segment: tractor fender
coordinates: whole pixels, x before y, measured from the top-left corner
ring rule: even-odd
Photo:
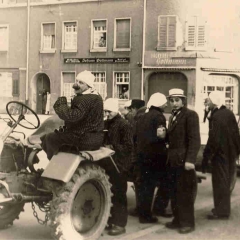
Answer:
[[[81,161],[85,160],[85,158],[79,155],[74,154],[70,153],[60,152],[58,154],[54,155],[47,166],[42,174],[42,177],[50,179],[58,180],[62,181],[66,183],[69,182],[77,168],[81,162]]]

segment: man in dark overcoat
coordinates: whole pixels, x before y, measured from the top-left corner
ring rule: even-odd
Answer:
[[[103,118],[103,101],[100,95],[94,90],[93,85],[95,77],[91,72],[87,71],[83,71],[77,75],[76,82],[73,86],[76,95],[73,99],[70,106],[68,106],[67,99],[66,97],[59,97],[55,103],[53,107],[56,113],[60,119],[64,120],[65,126],[60,131],[56,131],[47,134],[41,137],[43,150],[47,153],[47,156],[50,161],[53,155],[57,154],[61,146],[65,144],[70,145],[74,145],[80,150],[95,150],[99,149],[103,142],[103,129],[104,125]]]
[[[194,205],[194,196],[196,192],[197,183],[195,169],[196,158],[200,147],[200,141],[199,118],[196,112],[187,108],[186,106],[186,98],[182,89],[171,89],[168,96],[170,104],[172,108],[172,114],[169,119],[168,136],[169,145],[168,152],[168,164],[170,169],[172,185],[171,190],[171,202],[174,219],[170,222],[166,223],[166,227],[170,229],[178,229],[181,234],[193,232],[195,228]]]
[[[105,159],[98,161],[98,164],[105,169],[106,172],[109,176],[109,180],[112,185],[111,190],[113,194],[112,199],[112,203],[111,216],[108,221],[108,234],[113,236],[125,233],[126,229],[128,215],[127,208],[127,173],[131,164],[132,160],[133,150],[133,139],[132,130],[130,124],[124,119],[120,115],[118,111],[118,99],[114,98],[110,98],[105,100],[104,105],[104,110],[106,118],[105,125],[106,134],[104,144],[115,151],[115,153],[113,156],[113,162],[109,161],[109,159]]]
[[[225,107],[225,99],[224,92],[218,91],[214,91],[209,94],[207,101],[208,106],[211,111],[211,115],[209,121],[209,137],[204,151],[203,166],[203,171],[204,171],[208,161],[211,160],[212,166],[212,184],[213,190],[214,208],[211,214],[207,216],[209,220],[221,219],[225,219],[229,218],[231,210],[230,203],[230,184],[234,175],[236,171],[236,161],[240,153],[240,138],[238,126],[236,119],[232,111],[231,111]]]
[[[157,181],[161,178],[161,173],[165,171],[167,152],[164,138],[158,138],[157,130],[160,126],[166,130],[166,119],[163,114],[163,110],[166,106],[167,100],[164,94],[158,93],[154,93],[150,98],[148,102],[146,112],[137,123],[136,130],[136,136],[137,140],[136,145],[137,164],[138,163],[140,172],[139,177],[136,183],[138,186],[138,205],[139,223],[154,223],[158,221],[156,217],[152,216],[151,205],[152,207],[153,196]]]

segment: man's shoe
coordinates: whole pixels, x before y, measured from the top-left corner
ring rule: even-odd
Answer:
[[[166,227],[170,229],[177,229],[181,226],[179,224],[172,222],[168,222],[165,224],[165,228]]]
[[[153,217],[142,218],[144,217],[139,217],[139,222],[143,224],[152,223],[157,223],[158,222],[158,218],[156,217],[155,217],[151,216]]]
[[[109,225],[105,227],[105,231],[106,230],[108,231],[112,229],[113,225],[109,224]]]
[[[193,227],[182,227],[179,229],[179,233],[184,234],[186,234],[194,231],[196,229]]]
[[[207,219],[212,220],[225,220],[229,219],[229,216],[219,216],[215,214],[210,214],[212,215],[207,215]]]
[[[123,227],[118,226],[114,225],[115,226],[111,226],[113,227],[109,230],[108,235],[114,236],[119,235],[125,233],[126,233],[126,229]]]
[[[129,210],[128,214],[131,216],[136,217],[138,217],[139,214],[137,208],[136,208]]]
[[[174,216],[172,215],[174,214],[168,213],[165,211],[161,211],[155,210],[154,212],[153,210],[153,214],[157,216],[165,217],[166,218],[170,218]]]

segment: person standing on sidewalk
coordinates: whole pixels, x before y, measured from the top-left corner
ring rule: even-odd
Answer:
[[[139,173],[138,179],[135,184],[137,185],[138,191],[138,205],[139,223],[155,223],[159,220],[152,215],[151,205],[153,201],[154,191],[159,180],[161,176],[161,172],[165,170],[167,154],[167,151],[165,143],[165,138],[160,138],[158,135],[158,128],[161,127],[166,130],[166,119],[163,114],[163,110],[167,105],[167,100],[164,94],[158,93],[154,93],[150,98],[147,104],[147,108],[146,112],[137,123],[136,132],[136,140],[137,138],[136,147],[137,163],[139,166]]]
[[[231,210],[230,201],[230,184],[235,173],[236,169],[236,161],[240,153],[240,138],[238,126],[236,119],[232,111],[231,111],[225,107],[225,99],[224,92],[218,91],[214,91],[209,94],[207,101],[208,106],[211,111],[211,115],[209,121],[209,137],[203,155],[202,170],[204,173],[210,159],[212,166],[212,184],[213,190],[214,208],[211,214],[206,217],[210,220],[228,219],[230,215]]]
[[[196,157],[200,147],[200,133],[199,118],[196,112],[187,108],[186,106],[186,97],[182,89],[171,89],[168,96],[170,104],[172,108],[172,114],[169,119],[168,136],[169,145],[168,152],[168,163],[170,170],[170,175],[172,187],[171,188],[171,204],[174,219],[170,222],[166,223],[166,227],[170,229],[178,229],[180,233],[185,234],[194,231],[195,227],[194,206],[194,193],[196,193],[197,183],[195,168]]]
[[[110,98],[105,100],[104,105],[104,111],[107,118],[105,122],[105,130],[106,134],[105,136],[104,145],[114,150],[115,152],[113,158],[115,165],[108,160],[110,159],[104,159],[97,162],[103,168],[109,176],[109,180],[112,185],[111,189],[113,194],[112,199],[113,205],[111,211],[111,216],[108,221],[108,234],[113,236],[125,233],[126,231],[125,227],[126,227],[128,215],[127,208],[127,173],[131,164],[133,151],[133,140],[132,131],[129,123],[124,119],[120,115],[118,111],[118,98]]]

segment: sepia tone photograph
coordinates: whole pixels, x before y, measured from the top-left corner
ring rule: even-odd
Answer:
[[[240,0],[11,0],[0,0],[0,239],[5,240],[124,240],[175,240],[238,240],[240,233],[240,38]]]

